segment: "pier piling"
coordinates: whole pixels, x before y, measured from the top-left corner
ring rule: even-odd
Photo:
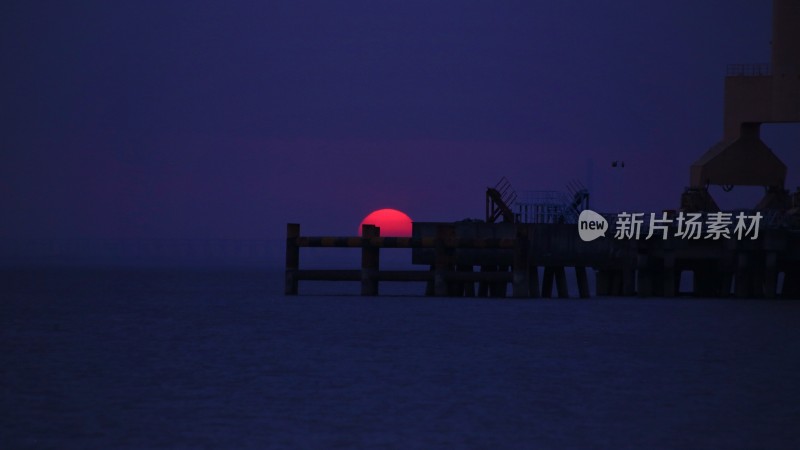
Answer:
[[[586,267],[582,266],[576,266],[575,269],[579,295],[580,298],[589,298],[590,296],[588,279],[586,269]]]
[[[579,298],[590,297],[587,268],[594,270],[596,295],[601,296],[673,296],[683,294],[706,297],[771,298],[800,298],[800,234],[791,230],[768,230],[768,239],[747,241],[694,241],[681,239],[630,241],[610,239],[582,243],[572,224],[450,223],[429,222],[414,224],[414,237],[381,237],[379,228],[367,224],[358,237],[302,237],[299,224],[287,224],[285,270],[285,295],[297,295],[299,280],[360,281],[362,296],[378,295],[380,281],[413,281],[426,283],[425,296],[473,296],[502,298],[508,294],[515,298],[569,298],[566,268],[574,268]],[[354,270],[304,270],[300,268],[300,251],[302,247],[361,248],[361,268]],[[380,270],[380,251],[392,248],[412,248],[412,264],[425,266],[425,270]],[[693,273],[693,285],[690,292],[679,291],[682,272]]]
[[[374,296],[378,295],[379,251],[379,247],[373,245],[370,238],[376,238],[380,236],[380,228],[376,226],[366,224],[362,226],[362,237],[363,241],[361,253],[362,253],[361,266],[361,296]]]

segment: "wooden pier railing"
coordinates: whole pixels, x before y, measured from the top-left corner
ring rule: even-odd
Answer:
[[[426,294],[438,296],[475,296],[475,283],[480,283],[479,295],[505,297],[507,285],[511,283],[513,296],[519,298],[544,296],[550,298],[554,284],[560,297],[568,297],[566,278],[564,267],[545,267],[541,293],[537,267],[531,263],[529,256],[528,228],[523,226],[516,227],[516,236],[512,238],[471,238],[457,237],[453,224],[442,224],[437,226],[435,237],[381,237],[379,226],[363,225],[361,237],[301,237],[299,224],[287,224],[285,295],[297,295],[299,281],[361,281],[361,295],[368,296],[379,295],[379,281],[428,282]],[[361,270],[309,270],[300,268],[300,251],[302,247],[361,248]],[[434,257],[430,270],[380,270],[380,252],[381,248],[433,249]],[[486,251],[513,251],[512,266],[500,266],[482,267],[482,271],[474,271],[472,266],[458,265],[455,256],[455,249],[480,249]],[[589,297],[588,282],[584,266],[576,269],[580,297]]]

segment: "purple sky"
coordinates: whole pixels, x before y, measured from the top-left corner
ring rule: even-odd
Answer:
[[[374,209],[394,206],[417,220],[453,220],[483,216],[484,189],[505,174],[518,190],[563,188],[570,178],[585,181],[589,165],[593,165],[593,202],[597,209],[624,208],[644,212],[677,207],[692,162],[721,137],[723,77],[726,63],[769,62],[770,3],[747,0],[606,1],[517,1],[182,2],[168,1],[3,2],[0,8],[0,208],[0,237],[130,237],[255,238],[283,236],[286,221],[301,222],[306,233],[351,235],[362,217]],[[800,126],[764,126],[763,139],[789,167],[788,188],[800,185]],[[729,194],[714,191],[721,206],[755,205],[760,189],[738,189]],[[609,168],[615,158],[627,161],[623,172]]]

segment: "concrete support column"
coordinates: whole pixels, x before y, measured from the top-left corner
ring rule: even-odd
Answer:
[[[362,225],[362,238],[366,239],[362,246],[361,275],[361,296],[378,296],[378,291],[379,252],[381,247],[371,245],[367,238],[380,237],[380,228],[373,225]]]
[[[434,274],[434,277],[433,277],[427,281],[426,280],[425,296],[434,296],[435,294],[434,282],[435,274],[435,264],[431,264],[429,267],[430,274]]]
[[[622,273],[622,291],[621,295],[626,296],[631,296],[635,295],[635,270],[631,268],[623,268]]]
[[[459,291],[460,291],[459,295],[462,295],[466,297],[475,297],[476,292],[475,289],[475,283],[472,281],[468,281],[461,284]],[[458,272],[473,273],[473,266],[469,265],[458,265]]]
[[[748,256],[746,252],[741,252],[737,255],[735,281],[735,296],[738,298],[746,298],[750,296],[752,291],[751,287],[752,281],[749,271],[749,265]]]
[[[446,275],[453,263],[453,253],[454,249],[447,247],[445,241],[455,237],[455,228],[451,225],[440,225],[437,230],[437,237],[435,251],[434,292],[436,296],[446,296],[450,293],[448,287],[448,283],[446,279]]]
[[[665,255],[664,260],[664,266],[662,283],[663,295],[666,297],[675,297],[679,289],[680,275],[675,268],[675,258],[674,254],[670,252]]]
[[[639,254],[637,257],[637,273],[638,295],[644,297],[648,297],[653,295],[653,272],[650,267],[650,262],[648,256],[644,254]]]
[[[559,266],[554,269],[554,272],[556,281],[556,285],[559,298],[569,298],[568,285],[567,286],[565,266]]]
[[[540,285],[538,273],[538,268],[533,261],[529,261],[528,265],[529,289],[529,296],[532,298],[540,298],[541,296]]]
[[[589,286],[587,274],[586,267],[582,266],[576,266],[575,270],[579,296],[581,298],[589,298],[590,296]]]
[[[764,294],[766,298],[775,298],[777,294],[777,284],[778,280],[777,265],[777,256],[775,252],[767,252],[765,259],[764,282]]]
[[[554,278],[555,278],[554,268],[551,266],[545,266],[543,271],[542,290],[541,298],[552,298]]]
[[[490,283],[486,281],[480,281],[478,287],[478,297],[490,297]],[[480,269],[480,273],[485,273],[497,271],[496,270],[495,266],[486,265],[482,265]]]
[[[800,299],[800,268],[794,267],[792,268],[787,268],[784,273],[784,279],[781,296],[782,298],[795,299]]]
[[[491,284],[491,296],[498,298],[505,298],[507,294],[507,281],[499,281]],[[499,265],[497,272],[508,272],[510,268],[506,265]]]
[[[513,296],[516,298],[528,298],[530,292],[528,264],[528,249],[527,228],[523,226],[518,226],[517,230],[516,243],[514,250],[514,255],[512,281]]]
[[[718,295],[725,298],[730,297],[731,294],[734,275],[732,271],[728,270],[723,272],[719,275],[720,289]]]
[[[597,270],[595,273],[596,295],[599,296],[607,296],[611,295],[612,278],[609,270]]]

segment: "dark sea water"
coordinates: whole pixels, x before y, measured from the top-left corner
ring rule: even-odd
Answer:
[[[367,298],[348,295],[283,297],[280,274],[261,271],[31,270],[1,272],[0,283],[0,448],[662,448],[800,448],[800,301],[598,298],[586,300],[474,300],[394,296]],[[337,286],[300,287],[307,292],[336,291]]]

